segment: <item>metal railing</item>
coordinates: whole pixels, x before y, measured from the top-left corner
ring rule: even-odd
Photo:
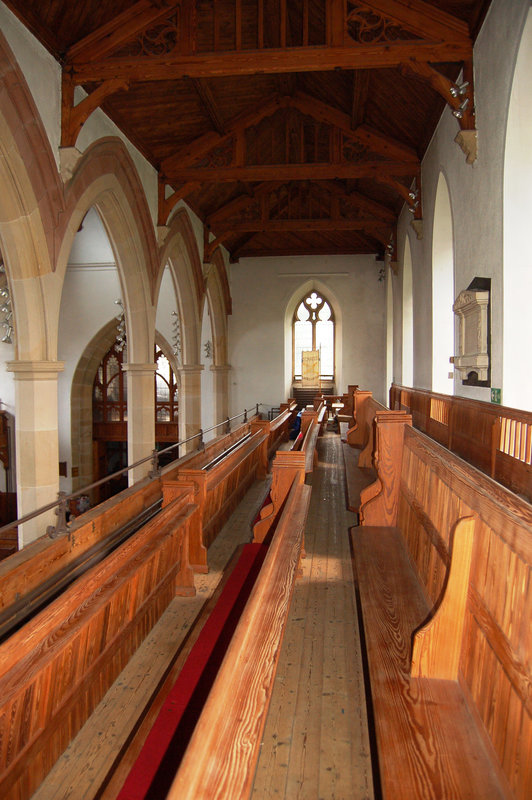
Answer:
[[[69,494],[60,490],[56,500],[20,518],[0,527],[0,535],[4,532],[13,529],[54,509],[57,516],[56,524],[47,526],[46,533],[51,539],[66,534],[70,535],[67,519],[68,505],[70,501],[93,490],[114,479],[123,475],[147,462],[151,462],[151,468],[147,477],[154,478],[161,474],[161,469],[159,463],[159,457],[196,439],[200,440],[195,451],[204,450],[204,435],[223,427],[226,434],[231,433],[231,423],[243,416],[243,424],[247,423],[249,412],[258,415],[261,403],[257,403],[254,409],[248,409],[206,429],[201,429],[194,435],[160,450],[154,449],[151,454],[101,479],[79,489]]]

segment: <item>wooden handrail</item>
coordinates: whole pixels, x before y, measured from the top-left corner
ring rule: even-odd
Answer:
[[[166,800],[196,800],[200,798],[237,798],[243,800],[250,794],[284,631],[302,546],[303,534],[312,487],[295,482],[290,492],[286,505],[254,588],[243,613],[176,777]]]

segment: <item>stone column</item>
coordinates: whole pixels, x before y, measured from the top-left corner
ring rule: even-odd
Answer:
[[[201,427],[201,373],[204,368],[203,365],[185,365],[180,370],[179,419],[179,437],[181,441],[197,433]],[[195,439],[180,449],[180,456],[185,454],[197,448],[199,439]]]
[[[226,419],[229,415],[228,383],[229,379],[229,373],[231,369],[231,365],[214,365],[210,367],[213,374],[213,383],[215,422],[219,423]],[[220,429],[217,433],[221,433]]]
[[[155,445],[155,401],[154,374],[156,370],[156,363],[127,363],[122,367],[126,374],[127,381],[128,443],[128,463],[131,464],[151,454]],[[128,482],[130,486],[145,477],[151,469],[151,464],[149,461],[128,472]]]
[[[7,370],[14,373],[15,387],[15,427],[17,495],[17,514],[19,518],[56,500],[59,488],[58,409],[58,375],[64,368],[64,361],[12,361],[7,364]],[[18,527],[19,549],[46,533],[47,525],[56,523],[56,515],[51,511]]]

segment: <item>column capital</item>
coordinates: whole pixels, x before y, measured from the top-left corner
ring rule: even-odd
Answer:
[[[122,369],[123,371],[138,375],[151,374],[155,373],[157,366],[155,363],[149,362],[151,363],[128,363],[122,364]]]
[[[184,374],[197,374],[201,373],[204,369],[204,364],[193,364],[191,365],[184,365],[179,369],[179,373]]]
[[[5,363],[7,371],[14,373],[14,379],[31,381],[38,380],[49,380],[57,377],[59,373],[64,371],[65,361],[32,361],[18,360]]]
[[[222,365],[215,365],[213,364],[210,368],[211,373],[212,372],[223,373],[227,373],[231,371],[232,370],[232,366],[228,364]]]

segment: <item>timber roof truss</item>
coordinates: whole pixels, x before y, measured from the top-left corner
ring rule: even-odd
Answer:
[[[471,164],[476,156],[473,72],[473,43],[490,0],[290,0],[87,0],[82,6],[63,0],[6,0],[6,4],[60,61],[63,69],[62,149],[72,152],[81,128],[96,108],[101,107],[159,171],[159,226],[166,227],[180,199],[184,199],[205,223],[205,258],[207,262],[220,244],[233,256],[322,253],[374,253],[395,261],[397,215],[406,201],[417,235],[422,236],[421,160],[445,104],[449,105],[456,119],[457,141]]]

